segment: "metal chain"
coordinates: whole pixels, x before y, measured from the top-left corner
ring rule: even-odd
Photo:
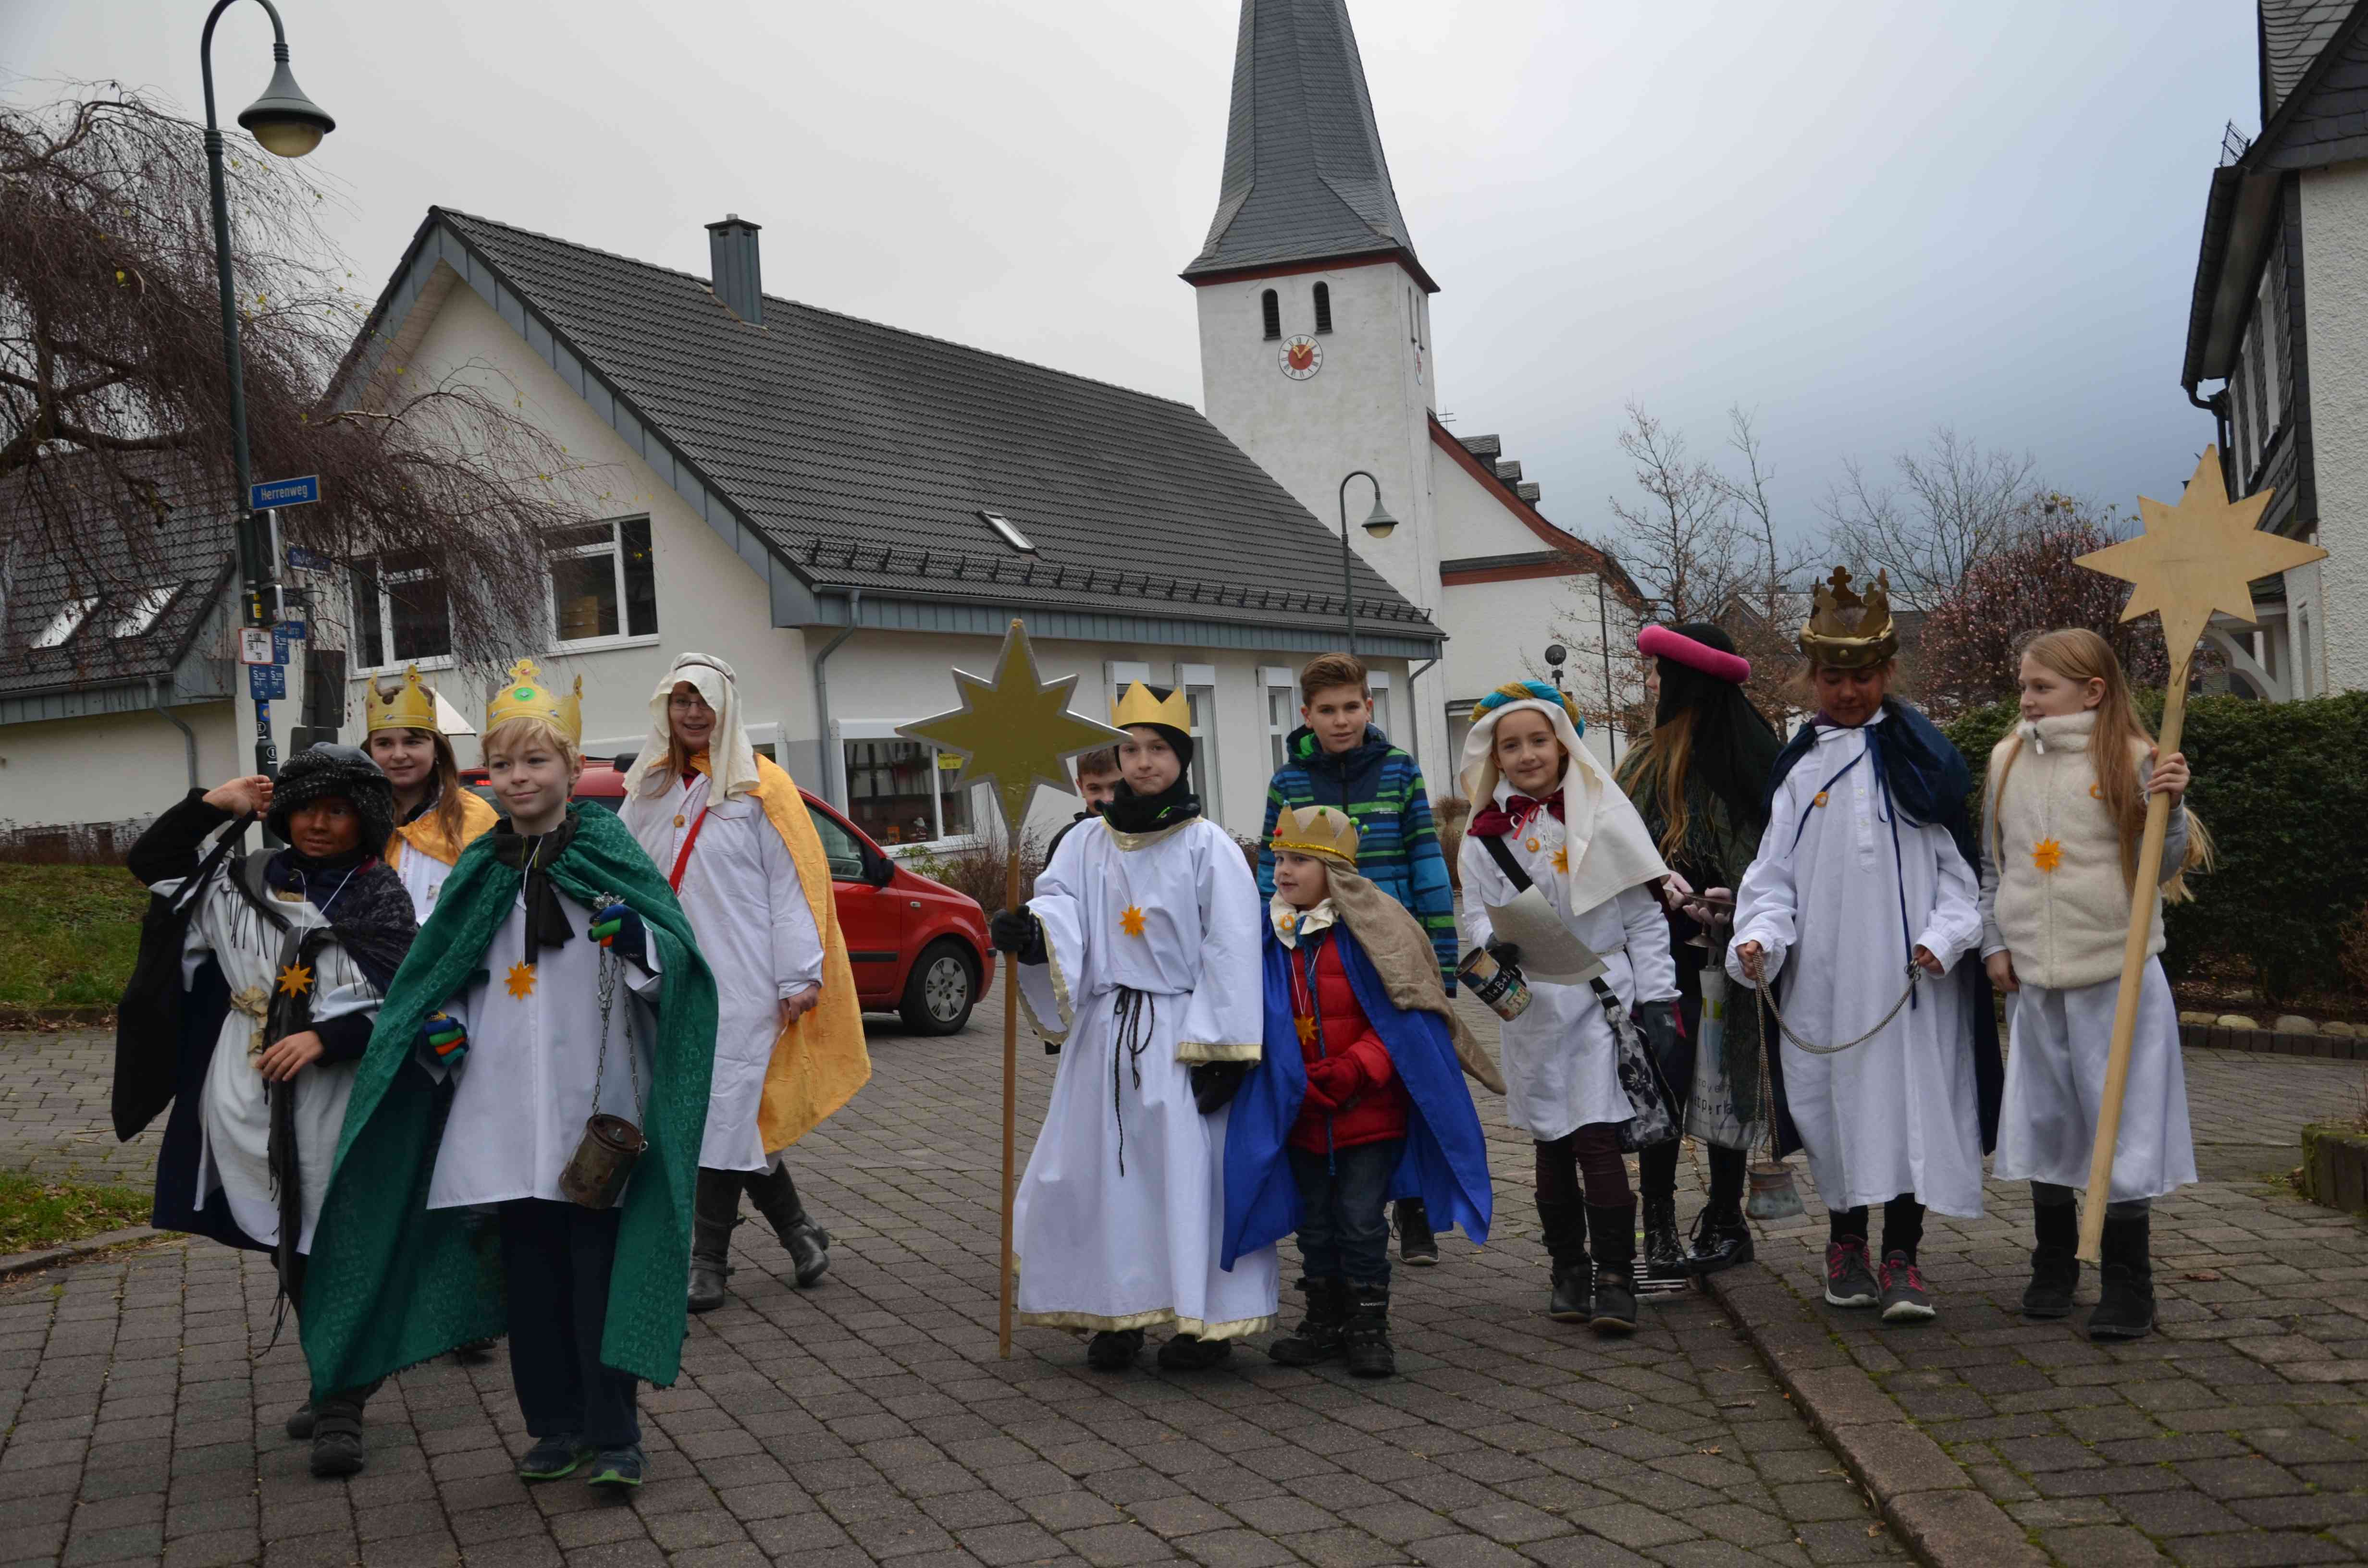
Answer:
[[[596,1115],[600,1113],[612,1007],[617,980],[626,961],[608,948],[599,948],[597,954],[601,1025],[593,1107]],[[632,1009],[628,1004],[624,1026],[624,1039],[637,1123],[645,1119],[645,1108],[638,1074],[638,1054],[632,1020]],[[620,894],[602,893],[593,906],[596,912],[624,902]]]
[[[1925,973],[1921,966],[1911,961],[1907,967],[1907,984],[1897,1000],[1873,1026],[1851,1040],[1833,1045],[1820,1045],[1803,1039],[1785,1020],[1764,980],[1752,976],[1750,981],[1770,1014],[1774,1016],[1785,1039],[1804,1051],[1817,1055],[1837,1054],[1864,1042],[1882,1031],[1907,1004]]]

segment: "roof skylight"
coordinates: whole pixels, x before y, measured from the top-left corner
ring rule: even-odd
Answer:
[[[98,602],[97,595],[69,599],[59,610],[41,633],[33,642],[31,646],[35,651],[57,647],[72,637]]]
[[[121,609],[113,625],[111,636],[117,640],[145,634],[177,597],[183,585],[179,584],[167,584],[147,587]]]
[[[1031,552],[1037,549],[1020,530],[1003,515],[991,511],[982,511],[977,514],[991,527],[1005,542],[1016,550]]]

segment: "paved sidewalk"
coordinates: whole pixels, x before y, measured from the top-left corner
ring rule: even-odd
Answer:
[[[2024,1185],[1989,1182],[1984,1220],[1929,1219],[1921,1256],[1942,1314],[1931,1324],[1893,1326],[1822,1302],[1825,1215],[1802,1178],[1810,1216],[1761,1231],[1760,1267],[1723,1277],[1720,1287],[1814,1416],[1913,1536],[1925,1520],[1941,1536],[1996,1549],[1985,1561],[2008,1562],[2022,1536],[2050,1561],[2089,1568],[2169,1561],[2200,1568],[2368,1561],[2368,1225],[2301,1200],[2274,1179],[2299,1162],[2299,1126],[2358,1108],[2364,1076],[2361,1063],[2191,1050],[2185,1059],[2202,1183],[2156,1205],[2153,1222],[2159,1332],[2133,1345],[2095,1345],[2082,1332],[2097,1278],[2089,1268],[2074,1317],[2056,1324],[2027,1323],[2016,1309],[2028,1277],[2031,1207]]]
[[[305,1382],[291,1328],[271,1347],[271,1278],[261,1259],[202,1243],[169,1243],[0,1287],[0,1561],[225,1564],[453,1562],[723,1565],[792,1560],[803,1568],[1144,1564],[1599,1568],[1901,1561],[1906,1556],[1717,1305],[1701,1295],[1647,1306],[1641,1334],[1618,1343],[1543,1318],[1544,1269],[1528,1196],[1530,1151],[1486,1096],[1502,1222],[1485,1253],[1451,1237],[1441,1267],[1400,1272],[1395,1318],[1402,1376],[1378,1384],[1278,1368],[1253,1348],[1208,1374],[1096,1376],[1069,1335],[1025,1329],[1008,1363],[994,1355],[998,1040],[977,1027],[935,1042],[875,1029],[876,1078],[851,1107],[795,1151],[800,1187],[837,1238],[832,1275],[812,1292],[790,1288],[780,1248],[754,1223],[739,1231],[734,1301],[694,1322],[680,1383],[644,1400],[654,1481],[624,1506],[565,1483],[528,1490],[508,1473],[524,1443],[503,1357],[469,1369],[446,1359],[394,1379],[371,1404],[369,1471],[349,1483],[314,1483],[279,1426]],[[90,1035],[0,1036],[0,1166],[145,1179],[148,1154],[105,1131],[108,1040]],[[1053,1063],[1022,1039],[1022,1149],[1040,1115]]]

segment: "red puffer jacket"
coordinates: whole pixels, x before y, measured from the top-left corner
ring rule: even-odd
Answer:
[[[1301,1024],[1303,1059],[1309,1074],[1309,1092],[1288,1140],[1293,1146],[1315,1153],[1406,1136],[1410,1104],[1383,1042],[1373,1031],[1353,992],[1338,952],[1338,926],[1315,937],[1316,980],[1312,1005],[1305,981],[1306,944],[1289,954],[1293,1010]],[[1309,1025],[1320,1019],[1320,1030]]]

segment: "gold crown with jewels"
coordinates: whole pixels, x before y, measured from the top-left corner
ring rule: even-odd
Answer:
[[[506,722],[522,718],[548,720],[572,745],[580,744],[582,731],[581,710],[582,676],[576,676],[572,691],[563,696],[541,684],[539,668],[531,660],[520,659],[506,674],[504,685],[489,702],[486,726],[488,733]]]
[[[1131,683],[1112,707],[1112,724],[1120,728],[1140,725],[1162,725],[1189,734],[1191,729],[1189,699],[1181,689],[1171,688],[1166,698],[1158,697],[1151,686],[1140,681]]]
[[[1841,668],[1864,668],[1884,664],[1896,655],[1900,644],[1889,601],[1887,572],[1879,571],[1873,588],[1862,597],[1851,588],[1851,573],[1838,565],[1827,581],[1816,590],[1813,614],[1799,634],[1798,648],[1815,664]],[[1856,626],[1850,624],[1846,612],[1860,611]]]
[[[1324,859],[1354,869],[1360,834],[1354,821],[1345,813],[1327,805],[1302,809],[1286,805],[1279,811],[1271,848]]]
[[[416,665],[406,665],[401,686],[388,698],[375,680],[370,683],[365,691],[366,733],[403,728],[440,733],[440,724],[433,692],[422,683]]]

